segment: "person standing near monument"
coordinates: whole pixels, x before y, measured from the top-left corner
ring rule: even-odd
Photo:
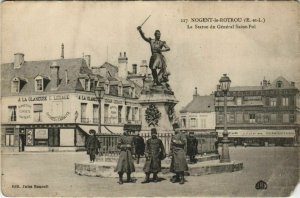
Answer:
[[[170,172],[172,172],[176,174],[176,175],[172,177],[171,182],[174,183],[178,182],[178,180],[180,184],[184,184],[185,181],[184,176],[184,171],[187,171],[188,169],[187,161],[186,160],[186,156],[187,142],[186,135],[182,133],[179,129],[180,128],[176,128],[175,131],[175,135],[172,137],[171,142],[171,154],[172,160],[171,158]]]
[[[150,59],[149,66],[152,72],[153,79],[154,85],[160,85],[164,83],[168,82],[168,76],[169,74],[166,69],[167,67],[165,58],[162,54],[162,52],[166,52],[171,50],[170,49],[166,42],[160,40],[161,34],[159,30],[156,30],[154,34],[155,38],[155,39],[145,37],[145,36],[140,25],[137,28],[141,36],[144,40],[150,44],[152,54]],[[157,74],[157,69],[159,69],[159,71]]]
[[[190,163],[197,163],[197,159],[196,161],[195,157],[198,153],[198,141],[194,135],[194,132],[189,132],[189,135],[187,137],[187,154],[190,158]]]
[[[133,136],[129,136],[129,135],[128,131],[124,131],[124,135],[121,136],[118,143],[118,148],[121,150],[120,153],[116,168],[115,167],[115,172],[118,172],[119,178],[119,184],[123,184],[123,174],[126,173],[127,175],[127,182],[134,182],[134,181],[131,177],[131,173],[134,172],[135,172],[134,159],[133,154],[134,156],[135,150]]]
[[[214,142],[215,148],[215,153],[218,154],[219,154],[218,148],[219,142],[218,136],[216,136],[215,139],[215,144]]]
[[[93,163],[95,160],[95,156],[99,153],[100,147],[100,143],[97,137],[95,136],[96,132],[96,131],[92,129],[89,131],[90,135],[87,140],[86,145],[87,150],[87,154],[89,154],[90,158],[90,163]]]
[[[145,149],[145,145],[144,138],[140,136],[139,132],[136,136],[134,136],[135,153],[136,161],[137,159],[137,164],[139,164],[139,162],[140,156],[144,155]]]
[[[145,154],[146,159],[145,164],[143,170],[145,172],[146,176],[145,180],[141,183],[149,183],[150,181],[150,174],[153,173],[153,181],[158,183],[158,179],[157,175],[161,170],[161,160],[163,160],[166,156],[165,150],[164,146],[162,142],[157,136],[157,132],[156,128],[152,128],[151,131],[151,138],[146,141],[146,145]]]

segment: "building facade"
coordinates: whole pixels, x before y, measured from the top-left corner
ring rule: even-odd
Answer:
[[[295,87],[295,83],[287,81],[284,77],[279,77],[272,82],[265,80],[262,81],[260,86],[231,87],[227,95],[227,123],[230,140],[235,141],[239,144],[270,145],[291,145],[297,142],[299,135],[299,131],[296,124],[297,120],[296,96],[300,91]],[[224,96],[222,91],[217,86],[217,90],[215,93],[216,129],[221,139],[224,126]]]
[[[180,111],[180,125],[182,130],[190,131],[194,131],[195,133],[214,132],[215,130],[216,124],[215,126],[216,120],[215,121],[216,116],[214,102],[215,101],[214,96],[215,95],[200,96],[197,92],[197,88],[195,88],[195,92],[193,96],[193,100],[186,106],[181,110]]]
[[[14,63],[1,64],[1,122],[2,148],[7,150],[16,151],[64,151],[68,150],[72,151],[82,149],[85,145],[86,138],[90,129],[95,129],[98,133],[99,117],[99,109],[101,109],[101,134],[119,134],[123,132],[123,126],[126,124],[140,125],[140,105],[138,99],[142,87],[128,78],[127,58],[126,53],[120,54],[118,67],[106,62],[101,67],[90,67],[91,57],[87,55],[82,58],[68,59],[64,59],[62,47],[62,55],[60,59],[53,60],[33,61],[26,61],[23,54],[19,53],[15,54]],[[95,86],[103,85],[105,89],[105,93],[104,97],[101,101],[101,108],[99,108],[99,102],[95,95]]]

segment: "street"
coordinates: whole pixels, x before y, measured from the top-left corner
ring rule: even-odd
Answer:
[[[142,179],[138,178],[137,183],[125,183],[122,185],[117,184],[117,178],[106,178],[79,176],[74,173],[74,163],[89,159],[85,152],[29,153],[2,154],[2,193],[6,196],[82,196],[86,197],[97,196],[175,196],[266,196],[289,196],[299,181],[299,148],[293,147],[230,147],[230,154],[231,160],[240,161],[244,162],[244,169],[238,172],[217,174],[194,177],[186,177],[187,182],[183,185],[175,184],[171,183],[168,178],[158,183],[141,184]],[[257,190],[254,185],[260,180],[267,182],[267,190]]]

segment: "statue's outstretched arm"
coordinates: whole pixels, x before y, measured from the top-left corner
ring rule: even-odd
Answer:
[[[141,28],[141,26],[138,26],[137,28],[141,36],[146,42],[150,42],[150,38],[146,38]]]

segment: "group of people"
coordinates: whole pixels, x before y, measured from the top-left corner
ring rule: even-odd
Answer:
[[[151,130],[151,137],[146,141],[145,146],[144,155],[146,159],[144,165],[143,170],[145,174],[145,179],[141,182],[144,184],[150,182],[150,175],[153,174],[153,182],[158,182],[158,173],[161,172],[161,161],[166,158],[166,152],[164,146],[162,142],[157,136],[157,131],[154,127]],[[135,138],[126,131],[124,133],[120,138],[118,143],[118,147],[121,151],[115,170],[115,172],[118,172],[119,178],[118,184],[123,184],[123,176],[125,172],[127,176],[127,182],[135,182],[131,177],[131,173],[135,171],[134,161],[135,151],[136,147],[134,146]],[[184,176],[184,171],[188,171],[188,167],[186,159],[186,149],[187,141],[186,136],[179,131],[180,130],[175,130],[175,134],[172,138],[171,143],[171,156],[172,158],[170,168],[171,173],[172,172],[176,174],[171,180],[173,183],[178,182],[183,185],[185,181]]]
[[[141,136],[131,136],[128,131],[125,131],[123,135],[119,137],[118,145],[118,149],[120,149],[120,153],[115,172],[117,172],[119,176],[118,184],[124,184],[123,176],[125,172],[127,178],[126,182],[135,182],[135,180],[131,178],[131,173],[135,171],[134,161],[137,157],[137,163],[138,165],[140,156],[145,155],[145,161],[143,169],[146,178],[141,182],[144,184],[150,182],[150,175],[153,174],[152,182],[159,182],[158,173],[161,172],[161,161],[165,159],[167,155],[163,143],[158,137],[156,128],[151,128],[151,137],[145,142]],[[184,171],[188,171],[188,166],[186,158],[186,153],[190,158],[190,163],[196,163],[195,157],[197,153],[197,148],[198,142],[193,133],[191,133],[187,136],[178,129],[175,129],[175,133],[172,137],[170,147],[171,164],[170,165],[170,172],[175,173],[175,175],[171,178],[171,182],[174,183],[185,184]],[[95,135],[96,131],[90,130],[91,135],[87,140],[87,152],[90,156],[90,161],[92,164],[95,160],[95,155],[99,153],[100,143]]]

